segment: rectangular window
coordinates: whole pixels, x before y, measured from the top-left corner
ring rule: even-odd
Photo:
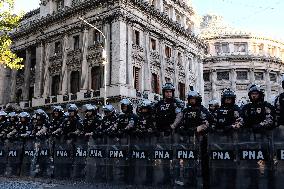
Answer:
[[[134,87],[138,92],[139,90],[139,82],[140,76],[139,75],[140,69],[136,67],[133,67],[133,73],[134,83]]]
[[[57,0],[57,10],[59,11],[63,9],[64,7],[64,0]]]
[[[155,51],[156,49],[156,40],[152,38],[150,40],[151,44],[150,42],[151,48],[150,46],[151,50]]]
[[[165,47],[165,52],[166,58],[170,58],[171,56],[171,48],[168,46]]]
[[[75,35],[77,36],[73,36],[74,48],[73,46],[74,50],[80,49],[79,48],[79,35]]]
[[[209,72],[205,72],[204,74],[203,72],[203,78],[205,82],[209,82],[210,80],[210,76]]]
[[[54,52],[57,53],[63,52],[62,51],[62,46],[60,41],[56,41],[58,42],[55,42],[55,48]]]
[[[264,78],[264,76],[262,72],[255,72],[255,80],[263,80]]]
[[[222,52],[221,45],[218,43],[216,43],[215,46],[215,50],[217,54],[221,53]]]
[[[222,43],[222,52],[225,53],[229,53],[229,44],[227,43]]]
[[[70,92],[73,94],[76,94],[80,89],[80,75],[79,71],[72,71],[71,73],[70,84],[71,88]]]
[[[138,45],[139,47],[140,43],[140,32],[136,30],[134,30],[134,44]]]
[[[183,63],[182,62],[182,57],[180,52],[178,52],[178,53],[177,57],[178,55],[177,59],[179,64]]]
[[[234,51],[237,52],[246,52],[247,47],[247,43],[235,43],[234,46]]]
[[[94,43],[99,42],[101,41],[100,36],[100,32],[97,30],[95,30],[93,35],[93,39]]]
[[[56,75],[52,77],[52,81],[51,94],[53,96],[55,96],[59,94],[59,90],[60,80],[60,76],[58,75]]]
[[[185,84],[183,83],[179,83],[179,97],[181,100],[185,100]]]
[[[270,81],[277,82],[277,75],[273,73],[269,73],[270,79]]]
[[[229,72],[228,71],[225,71],[221,72],[217,72],[217,80],[229,80]]]
[[[236,72],[237,74],[237,80],[247,80],[248,78],[248,72],[246,71],[238,71]]]
[[[177,21],[180,25],[181,23],[181,17],[178,13],[176,16],[176,23]]]
[[[160,91],[159,86],[159,82],[157,74],[154,74],[153,72],[152,77],[152,83],[151,81],[152,87],[152,92],[158,94],[159,94],[159,89]]]

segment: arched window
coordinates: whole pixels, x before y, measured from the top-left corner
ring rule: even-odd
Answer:
[[[71,77],[70,81],[71,91],[69,91],[73,94],[75,94],[79,91],[80,87],[80,76],[79,71],[72,71],[71,73]]]

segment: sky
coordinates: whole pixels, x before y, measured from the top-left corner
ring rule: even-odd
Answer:
[[[198,15],[203,15],[207,13],[213,13],[218,15],[223,16],[225,21],[232,26],[243,30],[263,34],[272,37],[284,39],[284,26],[283,22],[284,18],[284,0],[191,0],[194,7]],[[38,8],[40,0],[15,0],[15,12],[25,11],[26,12]]]

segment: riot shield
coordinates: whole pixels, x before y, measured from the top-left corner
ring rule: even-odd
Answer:
[[[209,140],[208,145],[210,160],[210,188],[226,189],[228,188],[233,189],[237,187],[237,179],[236,181],[237,173],[237,168],[238,164],[237,163],[237,142],[238,140],[236,132],[226,133],[222,131],[217,131],[209,134]]]
[[[274,149],[273,160],[273,172],[274,180],[273,178],[274,183],[272,188],[283,188],[284,186],[284,179],[283,181],[284,175],[284,134],[284,127],[282,126],[275,128],[273,132]]]
[[[135,135],[130,138],[129,159],[129,172],[130,180],[129,178],[130,183],[128,184],[139,185],[137,186],[144,185],[151,185],[153,176],[153,171],[151,165],[151,161],[149,152],[150,152],[151,137],[146,135],[142,136]]]
[[[128,169],[129,165],[128,157],[127,155],[129,147],[129,136],[125,135],[119,138],[115,137],[110,137],[108,138],[108,142],[107,159],[108,157],[107,164],[108,168],[107,173],[107,181],[108,183],[119,184],[126,184],[128,183],[130,178]]]
[[[84,178],[86,173],[85,171],[86,161],[88,154],[88,138],[86,138],[83,136],[79,137],[77,137],[77,139],[74,143],[74,155],[73,166],[72,170],[73,170],[71,177],[77,179],[82,179]]]
[[[59,140],[57,140],[54,146],[54,174],[55,178],[70,178],[72,173],[73,157],[74,148],[72,140],[68,140],[64,141],[64,137],[63,137]]]
[[[91,137],[89,138],[88,147],[88,155],[86,163],[86,179],[88,182],[101,183],[106,183],[107,179],[107,167],[106,162],[107,164],[106,155],[107,147],[106,136],[102,138],[95,138]]]
[[[2,142],[1,140],[0,145],[0,175],[3,176],[5,172],[7,161],[7,150],[5,142]]]
[[[23,157],[21,167],[21,176],[31,176],[33,171],[32,169],[34,168],[33,165],[35,163],[33,163],[35,155],[34,140],[32,139],[27,139],[24,144],[23,149]]]
[[[272,132],[268,131],[261,133],[257,133],[246,130],[243,130],[239,135],[238,144],[237,148],[239,157],[238,160],[238,175],[237,180],[238,188],[249,188],[253,189],[258,188],[256,189],[267,188],[273,188],[274,183],[273,174],[273,159],[271,156],[273,150],[272,139]]]
[[[20,141],[10,141],[6,143],[7,155],[7,162],[5,174],[7,176],[19,176],[21,172],[21,166],[23,158],[23,156],[24,142]]]
[[[163,186],[168,186],[172,185],[173,181],[172,172],[172,164],[173,152],[172,145],[174,138],[173,140],[173,135],[164,135],[164,133],[161,133],[159,137],[152,138],[152,152],[151,157],[153,160],[153,165],[152,163],[153,169],[153,185],[158,186],[156,185]]]
[[[175,134],[175,138],[173,146],[173,153],[174,151],[173,160],[173,180],[174,180],[173,184],[176,186],[182,186],[188,188],[196,188],[201,186],[201,169],[199,149],[199,143],[194,136],[182,136],[179,134]]]

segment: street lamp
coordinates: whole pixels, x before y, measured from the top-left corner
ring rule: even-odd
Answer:
[[[95,29],[103,36],[104,40],[104,45],[102,54],[102,58],[104,59],[103,63],[104,67],[104,105],[106,105],[107,97],[106,92],[107,90],[106,91],[107,80],[106,82],[107,77],[105,76],[107,76],[106,72],[107,70],[106,65],[107,67],[107,55],[106,48],[107,42],[106,37],[102,31],[87,21],[81,17],[78,17],[79,19],[91,27]]]

